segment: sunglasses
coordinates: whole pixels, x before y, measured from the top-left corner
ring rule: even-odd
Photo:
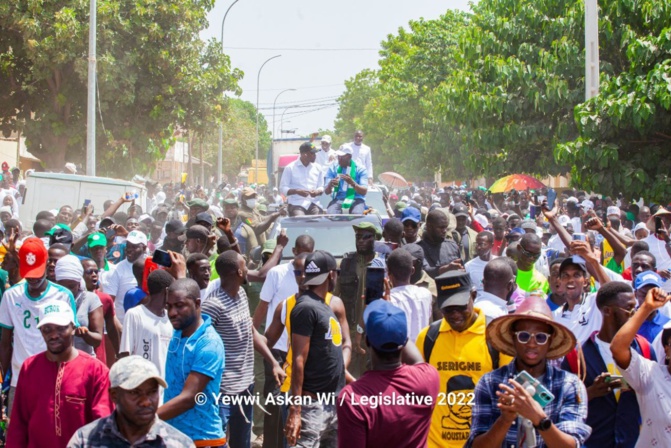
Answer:
[[[520,243],[518,247],[519,252],[524,256],[528,258],[534,260],[538,260],[541,255],[540,251],[539,253],[534,253],[530,252],[524,248]]]
[[[548,341],[551,335],[552,334],[542,332],[536,333],[532,333],[525,331],[518,331],[514,333],[516,337],[518,342],[522,344],[526,344],[530,342],[532,335],[535,339],[536,344],[541,345],[545,345]]]
[[[374,238],[375,236],[374,234],[366,232],[362,232],[360,233],[356,233],[355,236],[356,239],[366,240]]]
[[[87,275],[97,274],[101,271],[98,269],[88,269],[83,272]]]

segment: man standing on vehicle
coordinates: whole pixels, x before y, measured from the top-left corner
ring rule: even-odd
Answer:
[[[316,158],[316,154],[318,150],[311,142],[305,142],[299,147],[300,157],[288,165],[283,172],[280,184],[280,190],[283,195],[287,197],[289,216],[319,215],[322,211],[317,198],[323,193],[323,171],[321,167],[315,163]]]
[[[372,160],[372,155],[371,148],[363,143],[364,135],[363,131],[357,130],[354,135],[354,141],[349,143],[347,146],[352,149],[352,158],[356,164],[365,168],[368,175],[368,179],[370,183],[374,182]]]
[[[352,154],[352,148],[348,146],[343,146],[335,153],[338,157],[338,163],[332,165],[328,170],[325,177],[325,186],[324,193],[332,195],[332,199],[327,208],[327,214],[362,214],[365,210],[365,196],[368,190],[368,174],[365,168],[354,161]]]
[[[321,150],[316,155],[316,163],[321,167],[324,172],[335,162],[337,157],[335,151],[331,147],[332,139],[330,135],[324,135],[321,139]]]

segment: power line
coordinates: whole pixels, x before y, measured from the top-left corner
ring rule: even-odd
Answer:
[[[320,88],[339,87],[343,87],[345,83],[341,83],[337,84],[324,85],[310,86],[300,86],[296,87],[295,86],[296,90],[315,89]],[[262,92],[278,91],[285,90],[284,88],[274,88],[272,89],[260,89],[261,93]],[[241,86],[242,91],[252,90],[254,89],[248,89]]]
[[[303,51],[326,52],[330,52],[363,51],[380,51],[380,48],[279,48],[257,47],[224,47],[224,50],[240,50],[263,51]]]

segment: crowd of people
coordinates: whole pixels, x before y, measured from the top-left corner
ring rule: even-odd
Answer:
[[[356,249],[338,260],[307,232],[292,241],[283,233],[270,240],[269,229],[282,217],[324,212],[314,199],[323,193],[333,195],[326,212],[361,214],[371,173],[370,148],[354,157],[352,146],[364,147],[358,131],[352,144],[330,151],[330,138],[322,138],[322,150],[304,144],[295,165],[288,167],[279,189],[251,186],[207,190],[146,181],[147,199],[143,205],[125,197],[105,202],[103,210],[67,205],[37,213],[28,229],[13,211],[0,217],[2,234],[0,282],[0,355],[6,400],[6,447],[198,446],[333,447],[425,446],[436,447],[634,447],[671,446],[671,288],[671,211],[661,205],[591,195],[578,191],[529,190],[493,195],[483,189],[427,187],[385,191],[390,219],[355,222],[352,231]],[[3,195],[16,199],[18,178],[3,175]],[[373,289],[373,274],[381,273],[381,288]]]

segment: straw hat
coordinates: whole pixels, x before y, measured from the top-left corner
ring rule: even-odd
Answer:
[[[563,357],[576,347],[577,341],[572,332],[564,326],[554,321],[552,314],[545,300],[535,297],[529,297],[522,302],[514,313],[496,318],[488,326],[486,332],[486,341],[498,351],[510,356],[517,356],[513,340],[514,336],[512,329],[515,322],[523,320],[530,320],[545,323],[553,328],[550,344],[546,357],[551,360]]]

